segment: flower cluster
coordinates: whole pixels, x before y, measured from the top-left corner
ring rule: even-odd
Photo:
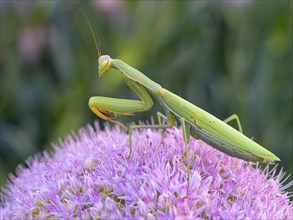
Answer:
[[[187,196],[187,174],[186,159],[184,155],[184,144],[181,130],[175,127],[164,132],[164,139],[160,132],[148,129],[134,130],[133,135],[133,152],[128,160],[129,148],[128,135],[118,127],[111,128],[107,127],[102,131],[96,123],[94,128],[89,126],[85,129],[81,129],[77,134],[73,134],[54,146],[54,151],[52,155],[46,152],[27,160],[26,166],[19,166],[15,175],[11,175],[1,197],[2,206],[0,210],[2,219],[31,219],[54,218],[71,219],[75,218],[90,219],[120,219],[124,218],[135,219],[175,218],[190,219],[202,218],[225,219],[288,219],[293,217],[293,206],[280,181],[285,176],[282,172],[277,175],[267,167],[264,171],[245,161],[231,157],[218,151],[201,141],[191,138],[189,146],[190,174],[190,182],[189,191]]]

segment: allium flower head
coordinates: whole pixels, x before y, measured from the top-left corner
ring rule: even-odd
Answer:
[[[134,130],[133,135],[133,152],[131,158],[127,160],[129,149],[128,135],[118,127],[111,128],[107,127],[103,132],[96,123],[95,129],[90,126],[68,137],[64,141],[54,146],[54,151],[52,155],[45,153],[34,157],[27,160],[27,167],[19,166],[15,175],[11,175],[1,197],[1,219],[32,219],[53,218],[72,219],[76,218],[87,219],[123,219],[153,219],[157,218],[204,219],[292,219],[293,215],[293,206],[288,197],[288,193],[284,192],[285,187],[280,184],[284,176],[282,172],[275,176],[275,169],[269,171],[268,167],[263,171],[258,168],[253,168],[249,163],[239,159],[231,157],[218,151],[201,141],[191,138],[189,146],[189,157],[191,166],[189,194],[186,198],[187,176],[186,160],[184,156],[184,144],[181,130],[175,127],[165,131],[163,140],[160,132],[148,129]]]

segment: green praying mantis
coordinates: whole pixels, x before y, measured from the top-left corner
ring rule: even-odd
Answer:
[[[130,148],[128,158],[132,155],[132,135],[133,129],[143,128],[162,129],[166,129],[176,125],[176,117],[181,124],[185,147],[185,152],[187,171],[187,195],[188,195],[190,172],[190,168],[188,154],[188,144],[191,137],[202,140],[213,147],[233,157],[237,157],[246,161],[265,162],[279,161],[280,160],[277,156],[243,134],[239,118],[235,113],[223,121],[217,118],[211,114],[171,92],[149,78],[141,72],[122,61],[118,59],[113,59],[108,55],[101,55],[100,47],[90,26],[95,42],[99,56],[98,61],[99,67],[98,69],[99,77],[102,77],[112,68],[120,71],[124,78],[127,85],[136,93],[140,100],[135,100],[121,99],[97,96],[89,98],[89,107],[97,116],[105,120],[113,122],[121,126],[127,130],[129,135],[129,142]],[[157,113],[159,124],[147,125],[130,125],[128,128],[119,122],[113,119],[117,116],[129,116],[136,112],[141,112],[149,110],[153,106],[153,102],[151,95],[157,100],[164,110],[165,114]],[[236,119],[239,131],[226,123]],[[162,119],[165,119],[166,123],[162,125]]]

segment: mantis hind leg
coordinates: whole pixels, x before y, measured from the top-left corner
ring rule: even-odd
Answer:
[[[233,120],[236,120],[239,132],[242,133],[243,133],[242,127],[238,116],[237,114],[234,114],[230,116],[223,121],[226,123],[228,123]]]

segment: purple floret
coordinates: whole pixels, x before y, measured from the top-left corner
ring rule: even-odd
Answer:
[[[54,152],[51,156],[46,152],[28,159],[26,167],[20,165],[16,171],[16,175],[11,174],[7,185],[2,189],[1,202],[1,219],[37,219],[50,218],[72,219],[76,218],[87,219],[156,219],[160,218],[201,219],[293,219],[293,204],[289,200],[289,195],[285,191],[293,182],[284,187],[281,183],[285,173],[275,174],[276,169],[269,170],[268,166],[263,170],[239,159],[231,157],[209,146],[202,141],[191,138],[189,146],[190,172],[190,182],[189,195],[186,197],[187,185],[187,174],[186,159],[184,155],[184,144],[181,130],[175,127],[165,131],[163,140],[160,131],[147,129],[133,130],[133,153],[128,161],[129,147],[128,135],[118,127],[111,128],[107,127],[103,132],[96,123],[94,128],[89,126],[85,129],[80,129],[78,133],[68,136],[64,141],[54,145]]]

